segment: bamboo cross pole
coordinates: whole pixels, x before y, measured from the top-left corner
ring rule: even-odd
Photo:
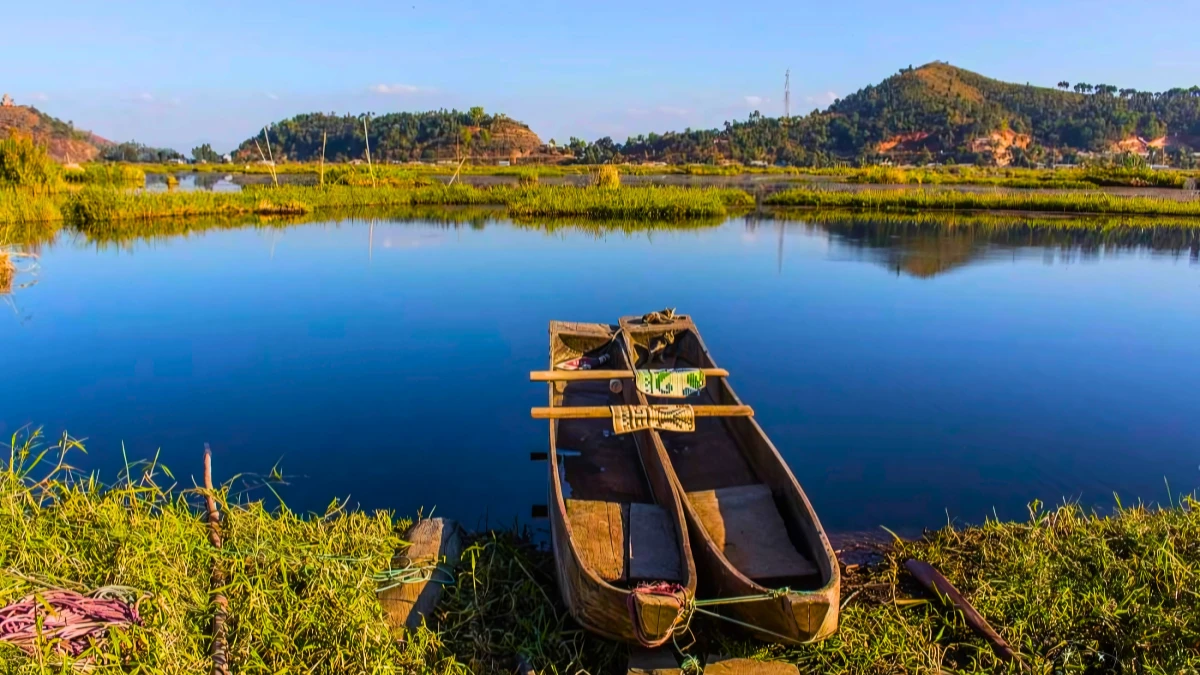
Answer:
[[[269,166],[275,187],[279,186],[276,172],[275,171],[275,164],[273,158],[273,154],[269,140],[269,136],[267,131],[267,127],[264,127],[263,132],[268,151],[268,155],[270,162]]]
[[[375,176],[371,159],[369,143],[368,120],[369,114],[363,118],[364,128],[364,137],[367,163],[371,174],[373,188],[377,187]]]
[[[531,407],[531,418],[536,419],[607,419],[612,417],[612,411],[610,407],[604,406],[577,406],[573,407]],[[740,405],[698,405],[691,406],[695,417],[753,417],[753,410],[750,406]]]
[[[634,377],[635,371],[625,370],[580,370],[568,371],[564,370],[542,371],[530,371],[530,381],[537,382],[582,381],[617,379],[630,379]],[[727,377],[729,374],[727,370],[720,368],[700,368],[699,371],[707,377]]]

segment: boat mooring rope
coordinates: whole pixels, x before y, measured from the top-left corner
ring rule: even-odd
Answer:
[[[455,578],[451,570],[435,563],[421,565],[409,565],[396,569],[389,569],[372,575],[373,580],[380,584],[387,584],[376,589],[377,594],[403,585],[430,582],[446,585],[451,585],[455,582]],[[440,579],[434,578],[437,573],[441,573],[445,577]]]

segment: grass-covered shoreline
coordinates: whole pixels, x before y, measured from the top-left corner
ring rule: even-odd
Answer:
[[[386,513],[362,513],[335,502],[325,513],[303,516],[258,502],[231,499],[229,485],[217,490],[224,538],[221,552],[209,546],[197,489],[186,488],[195,472],[146,464],[132,465],[112,487],[50,466],[57,457],[83,449],[68,437],[47,446],[35,435],[14,436],[10,458],[0,469],[0,607],[40,590],[64,588],[82,591],[119,584],[142,592],[142,625],[119,630],[85,656],[98,665],[126,672],[189,673],[209,671],[210,573],[219,564],[228,579],[230,661],[233,672],[427,673],[512,672],[518,655],[541,673],[622,672],[627,649],[582,632],[566,615],[553,580],[552,555],[517,532],[488,532],[469,535],[463,559],[428,625],[397,642],[391,639],[374,593],[409,521]],[[692,622],[694,644],[679,642],[689,656],[721,653],[797,663],[803,672],[870,673],[1002,672],[1004,667],[981,640],[912,581],[902,566],[908,557],[928,561],[945,574],[1037,672],[1183,673],[1200,668],[1200,504],[1186,497],[1170,508],[1121,507],[1101,516],[1072,505],[1046,510],[1035,504],[1027,521],[944,529],[882,548],[877,565],[843,568],[843,610],[839,633],[820,644],[788,648],[740,640],[723,626]],[[32,656],[0,641],[3,672],[32,673],[58,668],[62,660],[48,643]]]
[[[1200,215],[1200,200],[1185,201],[1143,196],[1119,196],[1102,193],[980,192],[966,192],[947,190],[827,190],[808,188],[793,188],[769,195],[764,201],[767,205],[778,206],[834,208],[875,211],[1008,211],[1079,214],[1160,215],[1195,217]]]

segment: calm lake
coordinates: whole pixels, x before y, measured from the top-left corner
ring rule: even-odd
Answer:
[[[408,515],[423,507],[477,526],[528,522],[532,505],[546,503],[546,464],[529,458],[547,447],[547,424],[529,419],[529,407],[546,404],[546,387],[528,382],[528,371],[546,368],[548,320],[608,321],[669,306],[694,316],[713,354],[796,472],[828,530],[855,531],[885,526],[903,531],[999,516],[1020,519],[1030,499],[1111,506],[1114,492],[1124,501],[1158,501],[1200,487],[1200,268],[1195,236],[1147,234],[1116,242],[1104,236],[900,227],[865,221],[830,225],[739,218],[709,227],[626,232],[619,229],[524,226],[481,218],[470,224],[353,219],[280,228],[244,228],[113,244],[67,234],[41,246],[37,284],[19,290],[0,309],[0,431],[6,437],[27,423],[87,439],[88,453],[72,463],[112,481],[124,462],[156,455],[188,487],[199,473],[203,443],[212,443],[218,478],[280,469],[288,483],[275,488],[292,509],[321,511],[335,497]]]

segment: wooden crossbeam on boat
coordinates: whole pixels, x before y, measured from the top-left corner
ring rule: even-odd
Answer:
[[[619,379],[632,379],[635,375],[635,371],[629,370],[609,370],[596,369],[592,370],[564,370],[530,371],[530,380],[535,382],[584,381]],[[699,370],[707,377],[727,377],[729,374],[727,370],[722,368],[703,368]]]
[[[603,406],[586,406],[562,407],[531,407],[531,417],[535,419],[606,419],[612,417],[612,408]],[[746,405],[698,405],[691,407],[696,417],[754,417],[753,409]]]

